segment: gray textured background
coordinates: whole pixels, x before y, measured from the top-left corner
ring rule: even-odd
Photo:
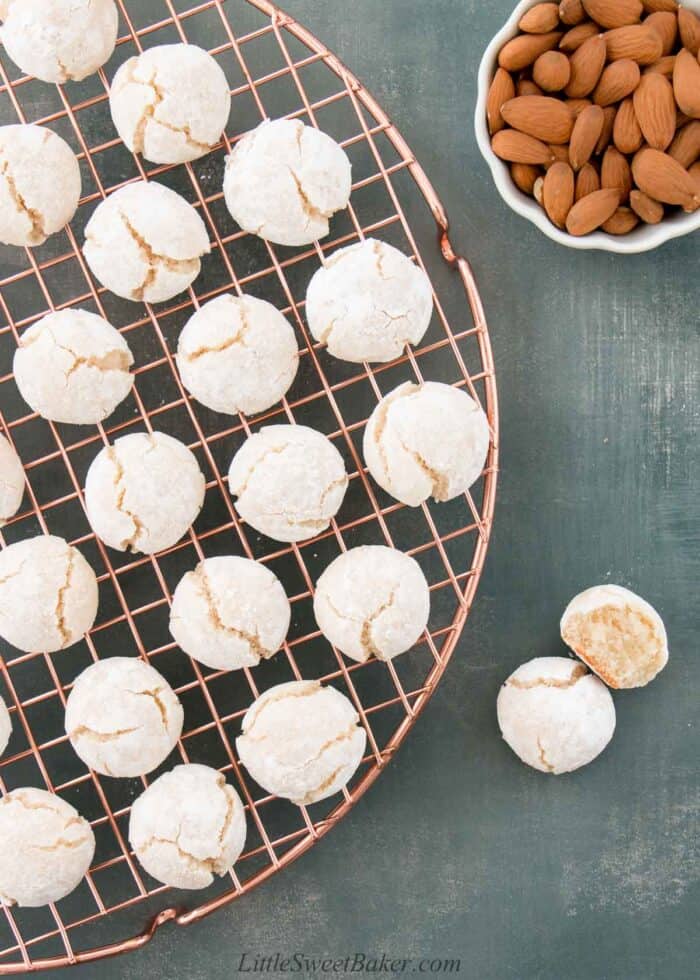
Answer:
[[[404,133],[448,207],[455,243],[471,260],[480,285],[494,343],[502,413],[502,473],[493,542],[474,612],[445,680],[394,763],[344,823],[299,862],[240,902],[187,931],[165,928],[147,948],[131,956],[75,970],[79,977],[225,978],[236,974],[239,953],[295,952],[344,956],[359,950],[403,956],[460,957],[463,977],[563,980],[688,978],[697,966],[698,877],[697,592],[700,567],[698,489],[700,237],[696,234],[645,256],[627,258],[569,251],[553,244],[502,205],[476,148],[472,126],[476,68],[483,49],[512,8],[507,0],[286,0],[286,9],[316,32],[368,85]],[[517,664],[533,656],[562,653],[556,623],[571,594],[597,581],[615,581],[638,590],[657,606],[668,624],[672,661],[647,690],[615,695],[619,726],[612,745],[594,765],[572,776],[549,778],[524,768],[498,738],[494,709],[498,685]]]

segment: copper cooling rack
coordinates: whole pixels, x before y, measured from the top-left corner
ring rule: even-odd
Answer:
[[[62,535],[80,547],[99,575],[100,607],[96,624],[85,641],[59,654],[22,654],[3,644],[2,691],[14,722],[12,740],[0,764],[0,788],[34,785],[57,791],[91,821],[97,838],[96,863],[74,894],[46,909],[4,909],[0,915],[0,974],[86,962],[143,945],[165,921],[186,925],[245,893],[299,856],[341,819],[381,772],[427,703],[462,633],[487,551],[496,491],[497,427],[496,385],[486,322],[469,264],[452,252],[444,208],[404,140],[372,96],[320,41],[267,0],[210,0],[191,6],[182,0],[119,1],[121,23],[118,47],[106,71],[75,85],[51,86],[20,75],[0,50],[0,125],[23,120],[51,126],[72,144],[81,162],[84,195],[72,226],[35,250],[0,248],[0,424],[23,460],[28,483],[22,510],[2,529],[2,545],[42,532]],[[208,763],[227,773],[246,801],[249,833],[245,852],[232,874],[202,892],[174,892],[147,878],[127,846],[128,808],[147,780],[110,780],[86,771],[67,743],[62,724],[66,696],[76,675],[95,658],[136,652],[151,661],[176,689],[185,709],[185,728],[174,759]],[[226,213],[221,191],[224,158],[234,140],[264,118],[284,115],[317,125],[341,142],[353,162],[352,206],[334,220],[329,238],[307,250],[278,249],[241,232]],[[401,381],[425,378],[465,387],[486,408],[493,435],[485,473],[469,494],[449,503],[409,510],[383,494],[367,476],[359,449],[363,426],[378,398]],[[302,311],[306,284],[324,254],[369,234],[386,239],[414,256],[432,277],[437,311],[423,345],[390,364],[371,369],[334,360],[309,338]],[[271,684],[299,677],[320,678],[350,696],[368,733],[368,754],[344,795],[304,809],[267,796],[239,767],[233,744],[248,703]],[[228,138],[206,158],[184,167],[148,169],[116,139],[106,103],[108,80],[123,60],[146,47],[181,40],[207,47],[228,74],[233,98]],[[233,418],[213,414],[185,396],[172,360],[178,333],[196,305],[229,289],[261,296],[276,304],[294,323],[302,350],[299,374],[285,401],[258,418]],[[212,250],[190,292],[157,307],[122,302],[91,280],[80,251],[84,226],[97,202],[118,186],[142,177],[156,178],[182,193],[201,211],[210,231]],[[142,429],[167,431],[189,443],[207,477],[206,503],[193,531],[173,548],[156,556],[130,556],[107,550],[92,534],[83,510],[82,489],[87,468],[101,446],[121,433]],[[351,486],[332,529],[311,541],[283,547],[259,536],[237,519],[223,474],[242,439],[263,424],[278,421],[306,423],[327,433],[346,459]],[[12,358],[19,335],[48,310],[78,305],[99,312],[121,329],[135,354],[137,378],[133,393],[103,427],[77,428],[49,423],[28,412],[13,383]],[[235,552],[261,560],[280,576],[293,605],[292,627],[283,651],[253,670],[231,673],[207,671],[174,647],[167,629],[168,608],[176,582],[203,557]],[[418,559],[431,585],[432,611],[428,630],[415,650],[390,663],[349,663],[320,637],[311,610],[313,583],[330,560],[351,545],[390,543]]]

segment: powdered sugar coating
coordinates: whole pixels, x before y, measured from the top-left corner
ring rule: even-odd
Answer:
[[[177,362],[183,384],[198,401],[215,411],[230,414],[242,413],[250,415],[264,411],[280,400],[290,387],[298,369],[298,350],[293,328],[286,319],[272,304],[254,297],[226,294],[210,300],[192,315],[181,332],[178,343]]]
[[[120,66],[111,84],[109,100],[112,118],[120,137],[131,151],[143,154],[144,158],[156,164],[176,164],[194,160],[206,154],[220,139],[229,117],[231,100],[226,76],[216,60],[203,49],[193,44],[179,43],[155,46],[129,59]]]
[[[332,686],[322,687],[318,681],[293,681],[270,688],[251,705],[242,721],[242,734],[235,742],[241,761],[258,784],[269,792],[301,805],[317,802],[341,790],[353,775],[362,759],[366,742],[366,734],[350,701]]]
[[[12,724],[10,714],[4,699],[0,696],[0,755],[2,755],[7,747],[12,731]]]
[[[379,485],[392,496],[410,506],[418,506],[431,496],[437,501],[447,501],[466,491],[481,474],[488,450],[490,436],[486,415],[477,403],[465,392],[445,384],[430,381],[419,385],[408,382],[401,384],[382,399],[372,413],[366,427],[363,440],[363,452],[369,471]]]
[[[204,501],[205,481],[194,454],[180,441],[160,432],[138,432],[122,437],[100,451],[89,467],[85,485],[85,501],[88,518],[94,531],[107,545],[121,551],[128,550],[150,554],[171,547],[184,535],[199,513]]]
[[[430,322],[433,306],[431,286],[427,275],[405,255],[387,243],[373,239],[366,240],[336,251],[312,277],[306,294],[306,316],[312,334],[317,341],[325,343],[333,356],[352,362],[387,362],[400,356],[407,344],[419,344]]]
[[[119,332],[100,316],[80,309],[67,309],[48,314],[23,333],[14,357],[13,370],[20,394],[32,409],[44,418],[59,422],[77,424],[93,424],[104,420],[130,392],[134,379],[129,369],[134,359],[126,342]]]
[[[0,526],[16,514],[20,507],[23,498],[25,486],[24,470],[20,458],[15,450],[4,435],[0,434]]]
[[[237,142],[227,160],[224,181],[224,194],[228,209],[243,230],[278,244],[292,246],[308,244],[328,235],[330,216],[347,206],[351,190],[351,166],[345,152],[330,136],[297,120],[278,119],[265,121]]]

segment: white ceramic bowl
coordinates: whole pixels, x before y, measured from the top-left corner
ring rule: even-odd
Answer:
[[[524,12],[542,0],[520,0],[504,26],[491,41],[483,56],[478,72],[478,93],[475,117],[476,138],[481,152],[489,166],[498,190],[505,202],[515,211],[532,222],[549,238],[563,245],[577,249],[596,249],[625,254],[639,253],[653,249],[669,240],[700,229],[700,210],[692,214],[685,214],[681,211],[655,225],[640,224],[628,235],[618,237],[599,232],[580,237],[574,237],[559,229],[551,222],[542,208],[530,197],[519,190],[513,182],[507,165],[494,154],[491,148],[486,117],[486,103],[489,87],[497,65],[498,53],[505,43],[519,32],[517,26]],[[700,14],[700,0],[683,0],[683,5]]]

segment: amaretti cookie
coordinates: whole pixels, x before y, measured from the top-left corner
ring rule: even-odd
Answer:
[[[10,545],[0,552],[0,636],[23,652],[54,652],[70,646],[80,640],[93,625],[98,607],[98,586],[95,574],[81,553],[62,538],[50,535],[40,535]]]
[[[650,604],[628,589],[615,585],[600,585],[586,590],[574,597],[566,608],[561,621],[561,636],[565,643],[609,686],[616,689],[646,686],[663,668],[668,660],[668,647],[665,626],[660,616]]]
[[[43,244],[50,235],[57,232],[70,222],[76,212],[81,192],[81,179],[78,161],[70,146],[59,136],[48,128],[31,124],[14,124],[0,127],[0,242],[9,245],[33,247]]]
[[[110,88],[109,101],[112,118],[120,137],[132,152],[140,153],[148,160],[157,164],[176,164],[194,160],[206,154],[220,139],[229,117],[231,99],[226,76],[216,60],[203,49],[192,44],[179,43],[154,46],[125,61],[116,72]]]
[[[293,681],[270,688],[251,705],[242,720],[242,734],[235,742],[241,761],[255,781],[270,793],[300,805],[316,802],[334,794],[343,788],[355,772],[363,756],[366,742],[366,733],[359,723],[358,715],[349,699],[331,686],[322,687],[318,681]]]
[[[85,310],[67,309],[48,314],[23,333],[14,357],[13,369],[16,383],[21,395],[33,411],[52,421],[75,424],[91,424],[104,421],[130,392],[134,379],[129,370],[134,361],[130,349],[120,333],[103,318]]]
[[[229,211],[242,229],[277,244],[292,246],[308,244],[327,235],[331,216],[347,206],[351,191],[351,165],[345,152],[330,136],[297,120],[278,119],[264,122],[237,142],[227,160],[224,179],[224,196]]]
[[[3,698],[0,696],[0,755],[3,754],[8,744],[12,730],[12,724],[10,714]]]
[[[158,767],[169,755],[181,734],[184,716],[182,706],[169,684],[153,666],[135,657],[113,657],[93,663],[78,676],[67,699],[65,717],[65,729],[74,751],[89,768],[101,774],[113,777],[133,777],[143,775]]]
[[[223,775],[210,767],[198,764],[178,765],[154,781],[132,804],[129,825],[129,840],[140,863],[151,876],[165,884],[182,889],[201,889],[212,883],[215,875],[224,875],[230,870],[242,852],[246,835],[245,813],[239,796]]]
[[[229,414],[243,413],[249,415],[261,412],[272,406],[285,395],[296,375],[298,364],[298,350],[293,328],[282,314],[270,303],[248,295],[239,297],[228,294],[211,299],[192,315],[181,332],[178,343],[177,363],[184,386],[200,402],[214,411]]]
[[[166,301],[189,287],[200,272],[202,256],[210,251],[209,239],[204,222],[194,207],[173,190],[159,183],[139,181],[120,188],[99,204],[86,225],[83,251],[89,267],[100,283],[120,297],[139,302],[156,303]]]
[[[32,787],[14,789],[0,799],[0,902],[5,906],[37,907],[58,901],[74,890],[89,870],[95,852],[95,838],[89,823],[67,802],[55,794]]]
[[[229,490],[236,497],[235,506],[240,516],[257,531],[279,541],[293,542],[311,538],[327,528],[342,504],[348,482],[348,478],[341,455],[328,438],[316,430],[300,425],[277,425],[265,427],[248,438],[234,456],[229,471]]]
[[[16,514],[20,507],[23,497],[25,486],[24,470],[20,458],[15,450],[5,437],[0,432],[0,526]]]
[[[61,84],[71,80],[80,80],[95,72],[108,61],[115,48],[118,29],[118,15],[114,0],[0,0],[0,16],[4,21],[0,36],[8,56],[24,72],[46,82]]]
[[[464,391],[442,383],[428,382],[419,385],[407,382],[400,385],[382,399],[372,413],[366,427],[363,440],[364,457],[371,475],[386,492],[405,504],[416,507],[432,496],[437,501],[447,501],[466,491],[481,474],[488,451],[490,435],[486,415],[477,403]]]
[[[123,436],[101,450],[88,469],[85,486],[85,502],[88,518],[95,533],[104,543],[120,551],[128,550],[150,554],[171,547],[184,535],[199,513],[204,502],[205,480],[194,455],[182,442],[161,432],[140,432]]]
[[[314,598],[314,615],[323,635],[338,649],[356,661],[365,662],[371,655],[386,661],[406,651],[415,644],[427,625],[430,608],[429,588],[421,568],[413,558],[395,549],[383,546],[358,546],[340,555],[327,567],[317,581]]]
[[[257,562],[237,556],[222,556],[205,559],[181,579],[174,592],[170,616],[170,632],[183,651],[198,661],[214,669],[230,670],[256,666],[262,659],[269,659],[283,643],[289,629],[291,613],[289,601],[279,580],[268,568]]]
[[[315,339],[326,345],[333,356],[352,362],[386,362],[401,356],[407,344],[418,345],[429,326],[433,307],[431,284],[425,273],[399,250],[382,241],[368,239],[333,253],[311,279],[306,296],[306,314],[309,327]]]
[[[582,664],[567,658],[543,657],[534,659],[518,667],[501,686],[497,701],[498,722],[504,739],[523,762],[543,772],[558,774],[575,770],[589,763],[601,753],[612,737],[616,721],[614,703],[606,686]]]

